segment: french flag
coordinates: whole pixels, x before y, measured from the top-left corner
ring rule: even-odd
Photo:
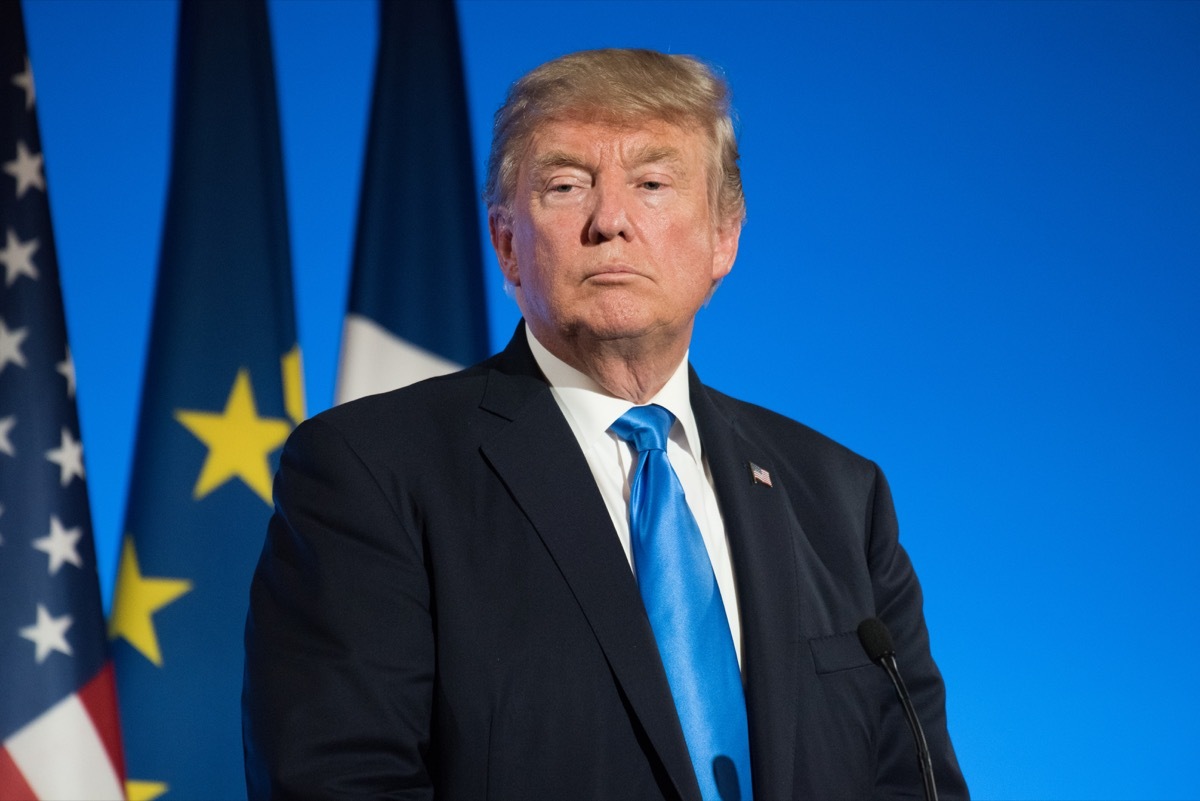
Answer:
[[[369,132],[361,188],[352,281],[341,349],[336,399],[339,403],[456,370],[488,356],[488,325],[483,284],[478,209],[459,36],[453,0],[434,2],[380,4],[380,33]]]

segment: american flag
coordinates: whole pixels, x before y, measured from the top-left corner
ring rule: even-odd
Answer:
[[[75,367],[68,345],[36,110],[36,91],[26,45],[21,7],[18,2],[0,2],[0,547],[0,799],[124,799],[122,759],[112,667],[108,657],[86,486],[81,437],[75,399]]]
[[[767,470],[750,461],[749,465],[752,477],[752,482],[758,484],[762,484],[769,487],[773,486],[770,474]]]

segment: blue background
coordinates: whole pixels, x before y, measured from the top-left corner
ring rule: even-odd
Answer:
[[[904,539],[925,585],[934,650],[947,680],[951,731],[976,797],[999,799],[1198,798],[1198,655],[1197,421],[1200,276],[1200,3],[1035,3],[543,2],[460,0],[477,173],[482,176],[492,113],[517,75],[564,51],[603,46],[642,46],[702,56],[722,67],[735,89],[749,213],[737,266],[699,322],[691,356],[707,383],[803,420],[881,463],[894,486]],[[176,9],[170,2],[26,0],[25,7],[81,412],[102,582],[108,600],[122,525],[166,188]],[[310,413],[330,405],[346,293],[375,48],[376,8],[367,0],[271,2],[300,326]],[[489,252],[486,267],[494,347],[506,342],[517,317]]]

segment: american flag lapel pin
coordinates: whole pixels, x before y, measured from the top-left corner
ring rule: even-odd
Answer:
[[[761,484],[769,487],[773,487],[772,480],[769,471],[750,461],[749,466],[753,484]]]

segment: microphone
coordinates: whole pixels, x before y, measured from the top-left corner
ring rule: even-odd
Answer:
[[[868,657],[886,671],[897,693],[914,740],[923,781],[926,801],[937,801],[937,792],[933,774],[931,758],[924,733],[898,668],[892,638],[885,624],[877,618],[869,618],[862,621],[856,629],[861,644]]]

